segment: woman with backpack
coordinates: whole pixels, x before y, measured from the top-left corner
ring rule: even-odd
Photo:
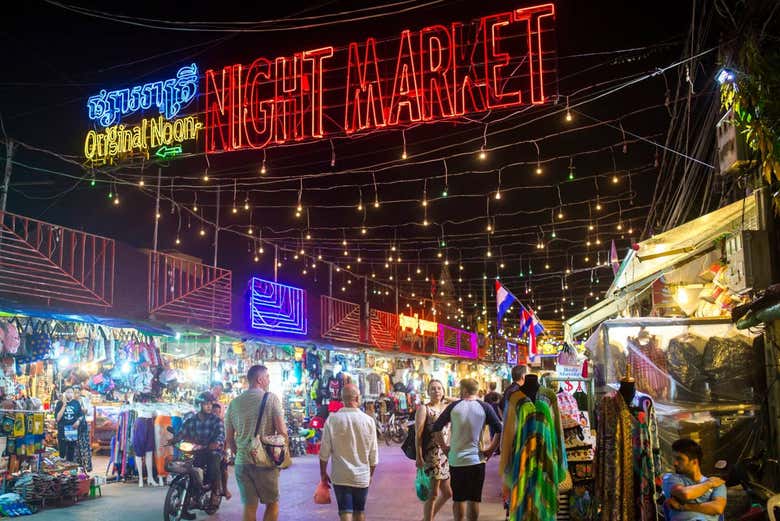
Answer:
[[[450,484],[450,470],[447,456],[432,438],[431,431],[433,424],[446,407],[443,384],[438,380],[430,380],[428,387],[429,403],[418,407],[415,418],[416,450],[417,469],[423,468],[431,481],[431,492],[423,507],[423,521],[432,521],[435,516],[452,495]]]

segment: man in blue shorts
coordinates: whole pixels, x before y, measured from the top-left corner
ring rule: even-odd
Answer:
[[[378,459],[378,448],[375,422],[372,418],[360,410],[360,392],[354,384],[346,384],[340,393],[345,406],[338,411],[329,415],[323,430],[320,452],[320,462],[321,480],[328,484],[333,483],[339,511],[340,521],[365,521],[365,508],[368,490]],[[328,459],[332,459],[331,476],[327,472]]]

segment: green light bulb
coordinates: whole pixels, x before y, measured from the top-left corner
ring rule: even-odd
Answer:
[[[94,178],[90,180],[90,186],[93,187],[96,185],[96,182]]]

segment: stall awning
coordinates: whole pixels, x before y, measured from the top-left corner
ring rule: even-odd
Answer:
[[[616,277],[603,300],[579,314],[567,320],[564,325],[566,339],[570,340],[581,333],[588,330],[625,309],[636,296],[637,292],[644,290],[662,275],[711,250],[716,238],[742,230],[757,230],[758,226],[757,194],[756,194],[693,220],[641,242],[637,251],[631,250],[624,259]]]
[[[48,309],[9,303],[0,301],[0,315],[17,315],[40,319],[53,320],[64,322],[76,322],[92,324],[115,328],[135,329],[146,335],[157,336],[173,336],[175,332],[164,324],[149,320],[140,320],[110,317],[88,314],[76,314],[53,311]]]

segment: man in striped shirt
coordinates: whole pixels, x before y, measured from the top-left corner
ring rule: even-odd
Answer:
[[[226,436],[227,444],[236,455],[235,464],[235,474],[242,502],[244,506],[243,521],[256,521],[258,502],[266,505],[263,521],[277,521],[279,513],[279,491],[278,487],[279,469],[254,466],[250,452],[259,416],[260,408],[264,395],[269,393],[259,427],[259,435],[281,434],[286,437],[288,435],[280,399],[268,391],[270,384],[270,376],[266,367],[262,365],[254,365],[247,372],[248,390],[230,402],[226,415]]]

